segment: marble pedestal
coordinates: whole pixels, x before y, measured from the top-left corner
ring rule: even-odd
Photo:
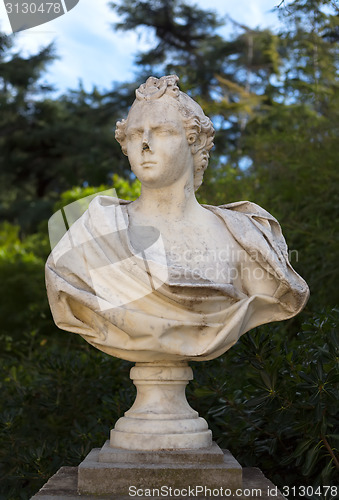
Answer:
[[[163,451],[132,451],[112,448],[107,441],[101,450],[97,449],[92,450],[78,468],[78,491],[80,495],[103,495],[126,496],[131,492],[130,488],[136,490],[169,488],[182,490],[192,488],[203,487],[211,490],[223,488],[233,492],[242,488],[242,468],[229,451],[223,451],[214,443],[208,448],[196,450],[192,449]]]
[[[194,410],[188,404],[185,393],[185,387],[193,377],[193,372],[186,362],[167,363],[163,362],[156,362],[152,363],[138,363],[131,369],[130,376],[137,389],[136,399],[132,407],[125,413],[124,417],[120,418],[111,432],[110,441],[111,447],[132,450],[150,451],[161,450],[196,449],[211,447],[212,442],[212,434],[206,421]]]
[[[152,363],[138,363],[131,369],[130,376],[137,389],[137,394],[134,404],[116,424],[111,431],[110,440],[106,442],[102,449],[94,449],[78,467],[78,492],[83,495],[129,495],[129,487],[159,489],[167,485],[179,489],[200,485],[210,488],[224,487],[233,490],[242,487],[242,468],[228,451],[223,452],[216,444],[212,443],[212,435],[205,420],[194,410],[188,404],[185,393],[185,387],[193,377],[193,372],[186,362],[156,362]]]

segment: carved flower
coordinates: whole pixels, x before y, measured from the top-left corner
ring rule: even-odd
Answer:
[[[150,100],[160,98],[167,90],[171,93],[172,97],[178,97],[179,93],[179,88],[176,84],[179,79],[176,75],[170,75],[168,76],[164,76],[159,79],[155,77],[149,77],[146,82],[139,87],[136,91],[136,96],[138,100],[143,100],[141,99]]]

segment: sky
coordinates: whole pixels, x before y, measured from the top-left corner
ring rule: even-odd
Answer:
[[[152,40],[151,35],[147,35],[144,30],[138,33],[132,32],[114,32],[111,25],[119,20],[117,14],[109,8],[107,0],[80,0],[78,4],[66,14],[47,23],[16,34],[16,46],[22,54],[30,54],[54,41],[58,60],[49,65],[45,79],[49,84],[53,84],[58,92],[78,88],[80,80],[86,90],[90,91],[95,86],[102,90],[111,88],[113,82],[120,82],[132,80],[135,71],[134,58],[137,51],[148,47]],[[186,0],[192,4],[197,4],[202,8],[216,11],[220,19],[229,16],[236,21],[249,27],[270,27],[274,29],[278,24],[277,15],[270,12],[280,2],[276,0],[203,0]],[[9,0],[0,0],[0,31],[10,34],[11,30],[4,4]],[[220,32],[227,37],[234,28],[230,22]]]

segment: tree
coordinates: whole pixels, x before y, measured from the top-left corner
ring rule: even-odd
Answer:
[[[301,259],[295,265],[307,279],[311,288],[311,305],[316,308],[328,305],[336,305],[339,299],[337,286],[336,257],[338,242],[338,228],[334,221],[338,221],[338,194],[335,188],[339,180],[338,170],[336,166],[337,145],[339,136],[339,126],[338,42],[331,34],[339,26],[338,7],[331,2],[308,2],[297,0],[286,6],[286,28],[280,33],[281,71],[281,82],[277,87],[278,94],[273,101],[271,106],[255,117],[249,123],[242,144],[243,151],[253,160],[250,171],[256,180],[253,193],[258,202],[273,210],[282,224],[291,248],[298,250]]]
[[[38,95],[46,95],[51,89],[40,82],[41,73],[46,66],[54,57],[52,46],[48,46],[29,58],[24,58],[13,51],[13,38],[0,34],[0,103],[1,107],[0,124],[0,164],[1,206],[0,211],[3,216],[7,211],[16,213],[16,209],[13,205],[18,200],[20,189],[20,184],[24,186],[25,197],[30,196],[31,192],[31,187],[27,181],[30,170],[27,163],[21,160],[25,155],[23,149],[27,147],[30,128],[30,118],[34,110],[34,103]]]
[[[91,93],[80,88],[56,99],[48,96],[51,88],[41,83],[43,72],[47,64],[55,58],[53,47],[48,46],[35,55],[24,58],[12,52],[12,39],[3,36],[0,40],[0,100],[2,111],[0,119],[0,165],[1,195],[0,214],[3,218],[18,224],[24,233],[34,231],[40,222],[52,214],[52,207],[63,191],[77,185],[110,183],[113,173],[128,174],[126,162],[122,161],[120,148],[114,137],[115,121],[123,115],[130,97],[131,90],[129,86],[115,86],[112,91],[100,93],[94,88]]]
[[[218,32],[219,22],[215,14],[180,0],[130,0],[114,4],[121,18],[120,29],[146,29],[155,35],[153,48],[139,55],[138,85],[150,74],[179,73],[182,89],[198,100],[215,122],[216,145],[199,194],[201,202],[218,204],[247,198],[262,205],[280,220],[292,253],[292,263],[311,286],[312,298],[304,314],[291,321],[262,327],[244,337],[227,354],[206,365],[196,365],[194,385],[188,390],[193,407],[206,416],[218,443],[231,448],[244,465],[258,465],[277,485],[334,485],[337,456],[338,343],[336,336],[337,310],[318,312],[324,305],[337,304],[338,192],[337,151],[338,135],[338,7],[336,1],[304,0],[284,1],[279,10],[286,23],[279,32],[247,28],[231,20],[237,32],[227,41]],[[113,185],[123,199],[138,197],[140,185],[131,181],[126,162],[113,138],[114,120],[125,116],[137,83],[127,83],[106,92],[86,92],[81,87],[55,99],[39,79],[54,50],[43,52],[31,61],[14,53],[10,37],[0,37],[0,99],[3,111],[0,117],[1,215],[19,224],[1,224],[0,233],[1,314],[2,318],[0,391],[2,395],[0,422],[0,464],[5,499],[28,498],[63,464],[77,465],[93,446],[101,446],[113,422],[131,405],[131,387],[123,388],[129,365],[101,354],[73,335],[56,330],[49,312],[43,282],[43,266],[48,252],[47,219],[53,210],[112,185],[112,173],[120,173],[124,178],[113,176]],[[97,411],[84,411],[74,420],[74,405],[81,409],[101,407],[101,419],[97,419]],[[71,431],[73,447],[69,447]]]
[[[147,53],[139,54],[136,62],[143,72],[155,69],[157,74],[175,70],[180,75],[183,89],[197,99],[214,122],[216,130],[216,146],[199,195],[201,201],[220,204],[242,198],[248,198],[261,204],[280,220],[292,250],[299,253],[300,262],[292,262],[311,284],[313,307],[338,303],[336,263],[337,232],[332,221],[337,214],[338,198],[335,188],[338,182],[336,163],[336,145],[338,141],[338,47],[336,34],[338,29],[338,6],[329,0],[315,1],[296,0],[280,11],[286,25],[276,35],[267,30],[251,29],[231,20],[238,33],[227,41],[215,32],[219,24],[214,13],[201,10],[183,1],[131,0],[113,5],[123,19],[116,26],[119,30],[145,27],[155,34],[155,44]],[[190,26],[189,19],[195,19]]]

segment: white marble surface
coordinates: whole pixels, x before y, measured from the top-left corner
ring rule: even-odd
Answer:
[[[178,89],[176,76],[157,79],[152,77],[136,91],[136,99],[126,119],[117,124],[116,136],[129,160],[132,170],[142,183],[141,196],[132,203],[107,196],[97,196],[55,247],[46,264],[46,281],[49,300],[55,322],[62,329],[79,334],[93,346],[113,356],[140,363],[178,363],[176,368],[152,366],[134,369],[132,377],[138,389],[138,395],[134,405],[116,425],[111,437],[112,446],[128,449],[204,448],[212,441],[205,421],[188,406],[184,391],[189,375],[175,382],[168,377],[171,372],[188,371],[180,363],[191,360],[200,361],[212,359],[222,354],[234,345],[240,336],[256,326],[293,317],[302,309],[308,298],[308,285],[290,266],[286,244],[277,220],[256,204],[245,201],[216,207],[199,205],[194,193],[201,183],[213,142],[214,129],[199,105]]]
[[[76,221],[54,249],[46,265],[46,284],[51,308],[56,324],[62,329],[80,334],[90,343],[108,354],[133,361],[150,362],[168,360],[207,360],[218,356],[230,348],[243,333],[260,324],[291,318],[301,310],[308,298],[308,288],[305,282],[292,268],[288,261],[287,248],[278,223],[267,211],[247,201],[216,207],[199,205],[194,192],[201,181],[212,145],[213,131],[211,123],[196,103],[177,88],[176,76],[159,79],[151,78],[137,90],[137,97],[126,120],[118,122],[116,135],[129,159],[133,171],[142,183],[141,196],[132,203],[110,197],[95,197],[88,210]]]
[[[212,435],[205,420],[199,416],[197,412],[190,407],[185,397],[185,388],[189,380],[193,378],[192,369],[185,363],[138,363],[131,370],[131,378],[137,388],[137,397],[132,407],[126,412],[124,417],[120,418],[111,432],[110,441],[111,447],[133,450],[192,449],[209,448],[212,444]]]

